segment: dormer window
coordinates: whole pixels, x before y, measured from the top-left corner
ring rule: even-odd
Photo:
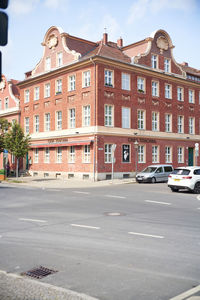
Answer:
[[[49,57],[47,57],[45,61],[45,70],[48,71],[51,69],[51,58]]]
[[[57,66],[60,67],[63,65],[63,54],[64,53],[60,52],[58,53],[57,54]]]
[[[9,105],[9,99],[10,98],[6,97],[4,103],[4,108],[7,109],[8,109]]]
[[[170,59],[165,58],[164,61],[164,71],[168,73],[170,73]]]
[[[158,59],[157,55],[152,55],[151,58],[151,65],[153,69],[157,69],[158,67]]]

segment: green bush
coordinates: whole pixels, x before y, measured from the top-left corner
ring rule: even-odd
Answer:
[[[5,175],[5,170],[4,169],[0,169],[0,175]]]

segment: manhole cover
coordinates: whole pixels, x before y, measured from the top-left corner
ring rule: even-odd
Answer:
[[[105,212],[107,213],[103,213],[107,216],[125,216],[126,214],[125,213],[117,212]]]
[[[26,272],[20,274],[23,275],[28,276],[34,278],[40,279],[47,276],[57,272],[59,271],[52,270],[41,266],[39,268],[35,268]]]

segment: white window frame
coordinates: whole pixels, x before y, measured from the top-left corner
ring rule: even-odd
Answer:
[[[4,109],[8,109],[9,107],[9,97],[6,97],[4,100]]]
[[[90,105],[85,105],[87,106],[83,106],[83,126],[86,127],[90,126],[90,119],[91,109]]]
[[[152,148],[152,163],[159,163],[159,146],[157,145],[153,145]]]
[[[44,148],[44,163],[50,163],[50,148]]]
[[[137,110],[137,126],[139,130],[144,130],[146,126],[146,114],[145,110]]]
[[[183,102],[184,100],[184,91],[183,87],[177,87],[177,100]]]
[[[178,159],[178,163],[184,163],[184,147],[178,147],[177,149]]]
[[[112,144],[105,144],[104,147],[104,162],[107,163],[112,163]]]
[[[168,99],[172,99],[172,86],[169,84],[165,84],[165,98]]]
[[[85,71],[81,74],[83,74],[82,77],[82,86],[83,88],[88,87],[91,85],[91,71],[89,70]]]
[[[57,147],[56,150],[56,162],[58,163],[62,163],[62,147]]]
[[[145,163],[145,156],[146,158],[145,151],[145,145],[138,145],[138,163]]]
[[[159,82],[154,80],[152,80],[152,96],[155,97],[159,97]]]
[[[84,145],[83,148],[83,163],[90,163],[90,159],[91,153],[90,145]]]
[[[104,85],[109,87],[113,87],[114,85],[114,71],[112,70],[105,69],[104,72]]]
[[[164,70],[166,73],[170,73],[171,71],[171,60],[167,58],[165,58],[164,61]]]
[[[62,111],[57,111],[56,114],[56,129],[58,130],[62,130]]]
[[[178,132],[179,134],[184,133],[184,116],[182,115],[178,115],[177,125],[178,129]]]
[[[194,98],[195,98],[194,95],[194,90],[190,89],[188,91],[188,99],[189,103],[195,103]]]
[[[145,78],[141,77],[137,77],[137,89],[140,93],[141,92],[145,93]]]
[[[28,103],[30,100],[30,90],[28,89],[27,88],[24,92],[24,103]]]
[[[46,71],[50,71],[51,69],[51,57],[46,57],[45,60],[45,69]]]
[[[63,52],[58,52],[57,55],[57,66],[60,67],[63,65]]]
[[[195,134],[195,118],[193,117],[189,117],[188,121],[189,123],[189,134]]]
[[[16,158],[14,154],[12,152],[11,154],[11,163],[14,164],[15,164],[15,158]]]
[[[172,147],[170,146],[166,146],[165,149],[165,163],[172,163]]]
[[[50,97],[50,83],[46,83],[44,86],[44,98],[46,98]]]
[[[172,132],[172,114],[165,114],[165,132]]]
[[[25,134],[29,134],[30,130],[30,121],[29,117],[25,117],[25,124],[24,122],[25,126]]]
[[[35,101],[39,100],[40,96],[40,87],[38,86],[34,88],[34,101]]]
[[[39,132],[39,115],[35,115],[34,118],[34,132],[37,133]]]
[[[75,108],[70,108],[69,111],[68,120],[69,118],[69,128],[75,128],[76,126],[76,112]]]
[[[113,105],[105,104],[104,107],[104,125],[108,127],[113,127],[114,123],[114,107]]]
[[[158,56],[154,54],[152,54],[151,57],[151,67],[154,69],[158,69]]]
[[[159,131],[159,112],[157,112],[153,111],[152,114],[152,131]]]
[[[76,75],[73,74],[73,75],[68,76],[68,91],[74,91],[76,88]]]
[[[68,162],[71,163],[75,163],[75,146],[70,146],[68,150]]]
[[[39,150],[40,149],[36,148],[34,150],[34,163],[38,163],[39,161]]]
[[[131,77],[129,73],[122,73],[121,77],[122,83],[122,89],[125,90],[129,90],[130,92],[130,81]]]
[[[44,121],[45,126],[44,130],[46,131],[50,131],[50,120],[51,122],[50,117],[50,113],[45,113],[45,123]]]
[[[62,93],[62,79],[57,79],[56,82],[56,94],[58,94]]]
[[[130,128],[130,122],[131,124],[130,120],[131,122],[130,118],[131,114],[131,109],[128,107],[122,107],[122,128],[128,128],[126,129]]]

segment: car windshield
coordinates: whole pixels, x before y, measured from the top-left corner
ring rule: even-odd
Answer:
[[[152,173],[153,172],[158,168],[154,167],[149,167],[145,168],[142,172],[143,173]]]
[[[170,174],[183,175],[188,175],[190,172],[190,170],[186,169],[174,169],[174,171]]]

